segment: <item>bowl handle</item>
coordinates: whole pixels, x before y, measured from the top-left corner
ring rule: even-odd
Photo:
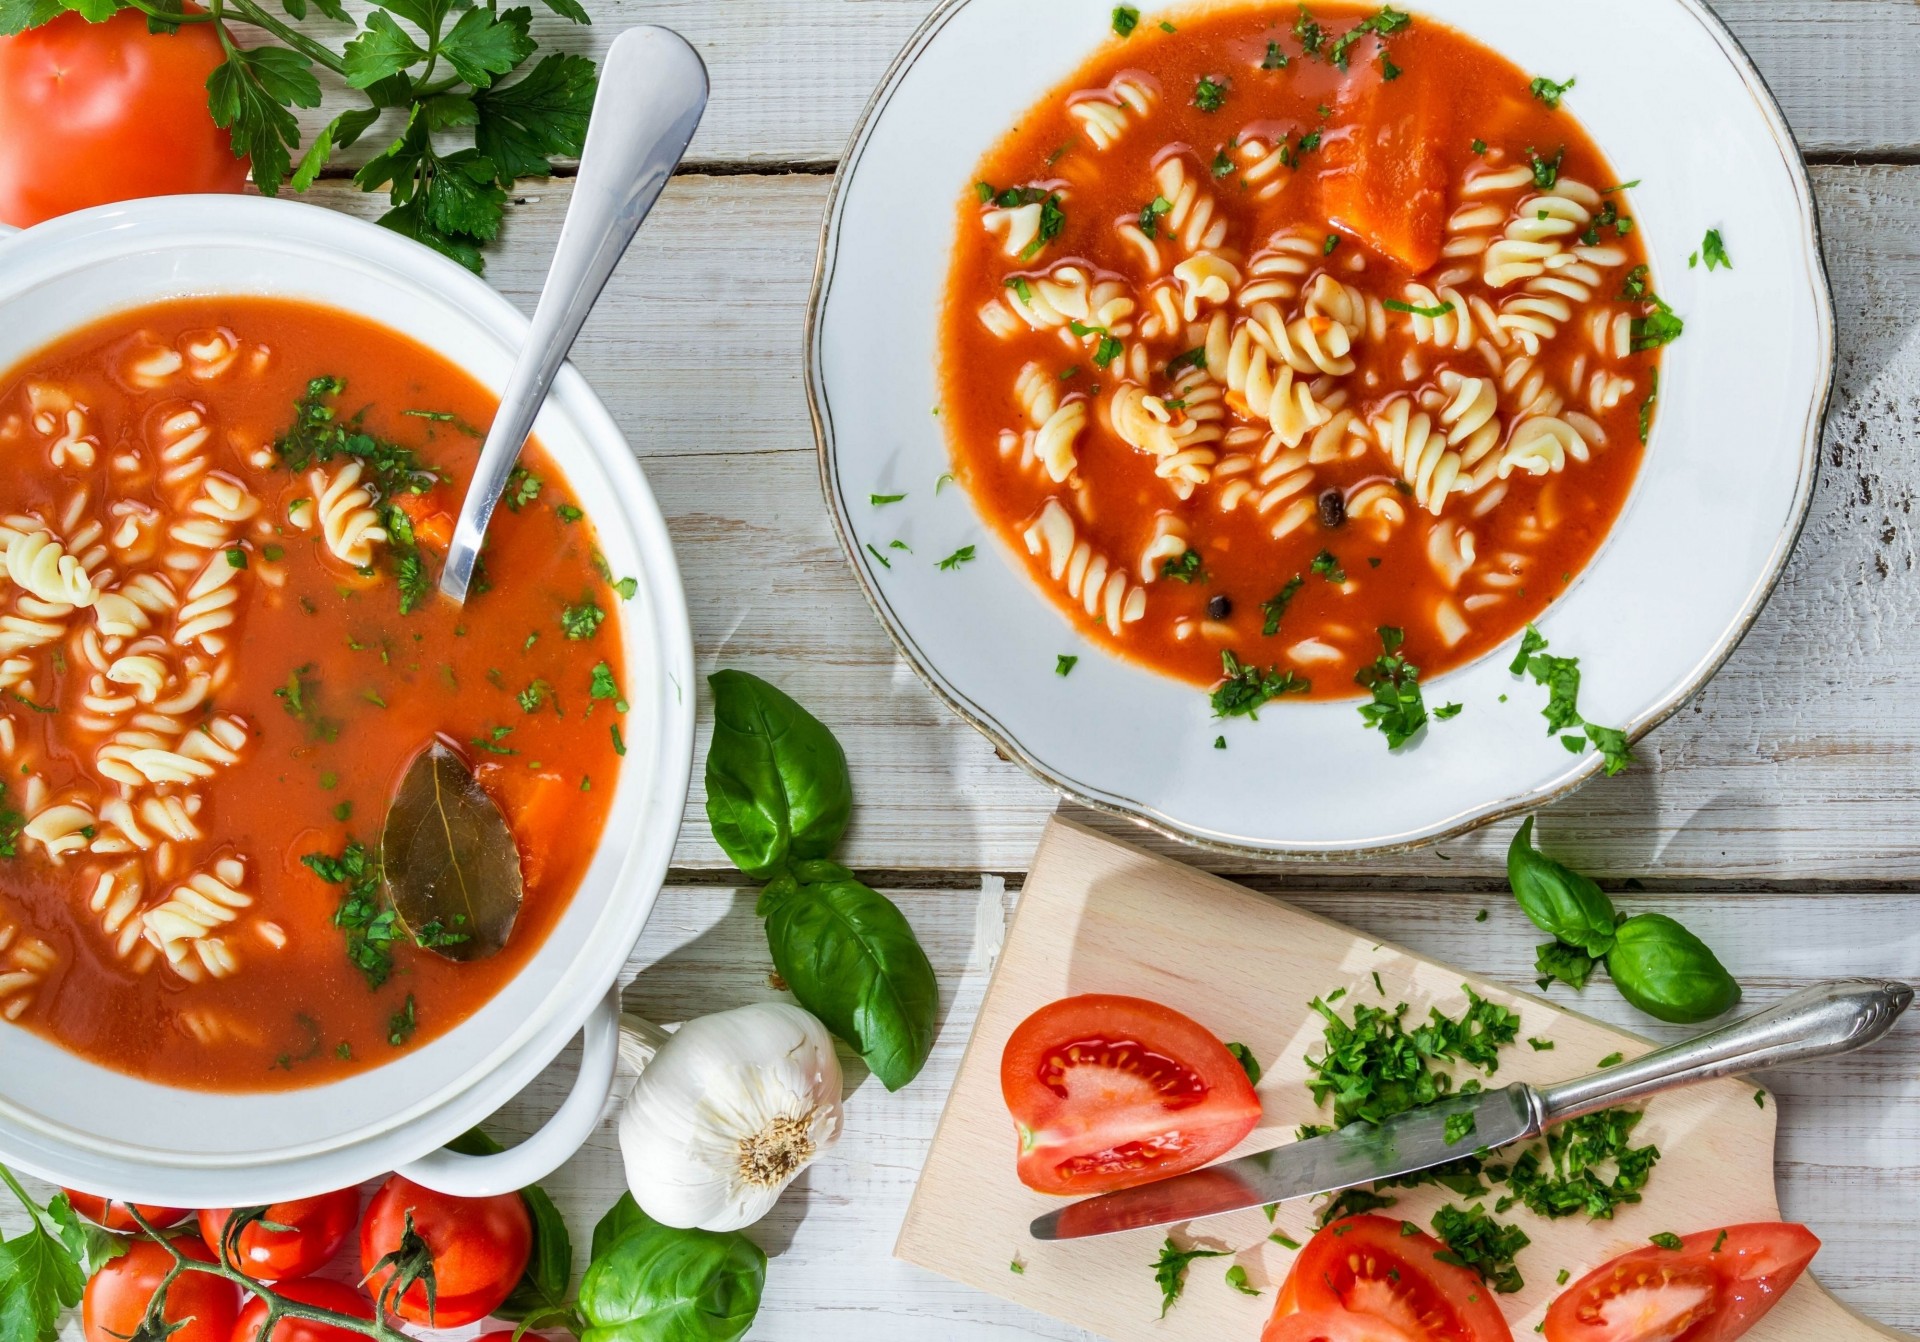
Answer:
[[[543,1126],[519,1144],[495,1155],[471,1156],[442,1148],[398,1168],[397,1173],[430,1189],[455,1196],[480,1197],[516,1191],[548,1175],[578,1151],[596,1127],[614,1083],[620,1018],[620,1004],[617,990],[596,1006],[583,1027],[583,1048],[577,1077],[567,1098]]]

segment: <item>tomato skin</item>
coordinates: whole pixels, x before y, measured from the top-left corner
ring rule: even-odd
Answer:
[[[155,195],[241,191],[248,171],[247,161],[233,157],[229,133],[214,126],[207,104],[206,80],[225,57],[210,23],[187,24],[171,35],[150,34],[143,16],[130,8],[94,25],[74,13],[62,14],[40,27],[0,41],[0,220],[21,227],[89,206]]]
[[[1512,1342],[1512,1334],[1491,1292],[1472,1271],[1436,1258],[1446,1247],[1426,1232],[1405,1233],[1406,1222],[1371,1214],[1347,1217],[1319,1231],[1296,1258],[1275,1304],[1275,1321],[1299,1312],[1311,1315],[1358,1315],[1381,1321],[1418,1342]]]
[[[359,1208],[358,1189],[349,1188],[311,1198],[273,1204],[267,1208],[263,1220],[289,1229],[272,1230],[256,1221],[239,1230],[237,1253],[228,1257],[229,1265],[257,1280],[273,1281],[307,1276],[329,1262],[352,1233]],[[211,1252],[220,1254],[224,1230],[233,1209],[204,1209],[197,1214],[201,1236]]]
[[[302,1279],[278,1282],[274,1288],[277,1293],[291,1300],[370,1321],[376,1316],[373,1305],[361,1292],[348,1285],[324,1279]],[[270,1342],[362,1342],[362,1335],[338,1326],[284,1316],[274,1327]],[[231,1342],[267,1342],[260,1333],[269,1309],[264,1299],[253,1297],[241,1312],[231,1335]]]
[[[1220,1040],[1192,1019],[1161,1004],[1133,997],[1090,993],[1053,1002],[1033,1013],[1013,1031],[1003,1053],[1000,1083],[1019,1138],[1018,1173],[1022,1181],[1039,1192],[1078,1196],[1136,1185],[1203,1166],[1237,1144],[1258,1123],[1261,1105],[1245,1073]]]
[[[387,1179],[370,1201],[361,1225],[360,1249],[366,1289],[378,1303],[393,1272],[391,1266],[374,1271],[380,1259],[400,1246],[409,1213],[415,1232],[430,1249],[437,1290],[435,1308],[430,1318],[424,1283],[415,1281],[391,1308],[403,1320],[444,1329],[463,1326],[486,1317],[506,1299],[524,1272],[531,1250],[532,1224],[524,1202],[516,1192],[471,1200],[431,1191],[396,1174]]]
[[[1682,1236],[1678,1250],[1649,1245],[1617,1257],[1575,1282],[1550,1307],[1543,1328],[1548,1342],[1732,1342],[1753,1327],[1795,1283],[1821,1247],[1819,1240],[1803,1226],[1787,1223],[1749,1223]]]
[[[135,1232],[139,1227],[124,1202],[110,1200],[101,1196],[63,1188],[69,1202],[80,1215],[107,1230],[123,1233]],[[177,1224],[192,1214],[189,1210],[143,1204],[133,1204],[141,1215],[158,1230]]]
[[[1261,1342],[1418,1342],[1402,1330],[1386,1322],[1341,1310],[1276,1315],[1269,1321],[1261,1336]]]
[[[165,1248],[149,1240],[133,1241],[125,1253],[103,1265],[87,1283],[82,1301],[82,1322],[86,1342],[122,1342],[136,1331],[158,1286],[174,1262]],[[169,1342],[228,1342],[241,1304],[239,1287],[224,1278],[191,1270],[182,1272],[169,1289],[163,1317],[169,1322],[188,1321],[170,1335]],[[214,1259],[197,1240],[187,1237],[173,1242],[182,1254],[209,1263]]]

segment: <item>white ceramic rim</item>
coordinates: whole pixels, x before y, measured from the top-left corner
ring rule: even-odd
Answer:
[[[240,1151],[181,1153],[90,1133],[0,1095],[0,1157],[57,1182],[172,1205],[244,1205],[356,1182],[423,1155],[496,1109],[543,1069],[575,1035],[615,982],[661,887],[677,835],[690,779],[695,701],[690,623],[666,525],[630,447],[600,400],[571,365],[562,369],[536,433],[578,439],[589,469],[605,477],[617,500],[618,520],[602,517],[600,531],[611,561],[641,580],[631,614],[615,611],[631,673],[642,667],[651,687],[646,706],[647,739],[629,739],[601,848],[617,861],[590,926],[576,931],[580,952],[564,967],[543,965],[561,924],[512,983],[547,968],[550,988],[532,1010],[483,1036],[474,1031],[487,1006],[411,1054],[337,1082],[293,1091],[234,1094],[186,1090],[134,1079],[85,1061],[23,1030],[0,1030],[0,1073],[77,1071],[81,1079],[151,1089],[156,1105],[217,1109],[238,1097],[264,1113],[278,1106],[322,1106],[348,1086],[363,1090],[387,1068],[433,1065],[445,1079],[412,1102],[316,1140]],[[143,199],[68,216],[0,241],[6,294],[72,270],[74,252],[88,260],[152,249],[160,238],[178,245],[240,235],[325,255],[341,268],[376,269],[430,301],[455,308],[472,327],[472,336],[499,346],[490,371],[454,360],[496,392],[529,322],[508,300],[453,262],[386,229],[319,207],[255,197],[203,196]],[[326,298],[290,283],[289,292],[325,304]],[[631,823],[631,836],[613,828],[622,817]],[[124,306],[154,301],[144,293]]]
[[[823,336],[849,187],[893,95],[937,36],[975,0],[946,0],[913,35],[889,68],[861,117],[834,179],[822,230],[808,312],[805,349],[809,403],[815,430],[822,490],[843,550],[874,612],[903,657],[939,699],[1029,773],[1078,804],[1125,819],[1198,848],[1241,858],[1348,857],[1418,848],[1535,809],[1570,793],[1604,768],[1598,753],[1589,751],[1553,780],[1505,796],[1480,801],[1418,826],[1337,843],[1299,842],[1209,831],[1150,803],[1117,792],[1084,775],[1076,776],[1040,756],[978,701],[957,687],[912,636],[862,552],[852,512],[865,488],[841,478],[822,350]],[[1817,375],[1799,438],[1799,472],[1785,520],[1737,610],[1706,654],[1670,690],[1620,718],[1629,741],[1636,742],[1685,704],[1731,656],[1779,580],[1807,518],[1818,469],[1819,447],[1834,376],[1834,318],[1816,204],[1797,143],[1764,79],[1726,25],[1699,0],[1669,0],[1681,17],[1693,21],[1723,56],[1747,93],[1787,174],[1798,210],[1796,235],[1815,307]],[[1220,0],[1219,4],[1174,5],[1173,9],[1246,8],[1249,0]]]

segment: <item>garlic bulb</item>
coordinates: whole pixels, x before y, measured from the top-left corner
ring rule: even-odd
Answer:
[[[761,1003],[696,1018],[669,1036],[628,1016],[623,1023],[622,1054],[630,1058],[654,1046],[619,1119],[618,1130],[628,1183],[638,1204],[652,1218],[668,1226],[723,1231],[740,1229],[762,1218],[795,1176],[840,1137],[842,1074],[828,1031],[810,1013],[786,1003]]]

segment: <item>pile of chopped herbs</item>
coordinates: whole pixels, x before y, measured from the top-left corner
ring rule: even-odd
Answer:
[[[1367,727],[1377,729],[1385,735],[1389,749],[1399,748],[1425,727],[1429,719],[1419,682],[1420,669],[1399,652],[1404,642],[1404,630],[1384,625],[1377,630],[1383,646],[1383,653],[1356,673],[1355,681],[1372,694],[1372,701],[1361,705],[1359,711]],[[1445,716],[1451,716],[1459,710],[1452,706]]]
[[[1242,716],[1257,719],[1257,710],[1273,698],[1288,694],[1305,694],[1311,689],[1311,682],[1290,670],[1284,672],[1272,665],[1263,672],[1258,666],[1242,664],[1231,649],[1222,649],[1223,680],[1210,692],[1215,718]]]
[[[1517,1254],[1532,1242],[1522,1229],[1496,1221],[1480,1204],[1463,1208],[1447,1204],[1438,1210],[1432,1220],[1433,1230],[1448,1247],[1434,1256],[1441,1261],[1474,1271],[1496,1293],[1509,1294],[1523,1289],[1524,1281],[1516,1262]]]
[[[1579,658],[1548,655],[1549,642],[1534,625],[1528,624],[1509,670],[1514,676],[1528,675],[1536,684],[1548,690],[1548,701],[1542,712],[1549,734],[1557,734],[1564,748],[1575,754],[1584,753],[1590,743],[1600,751],[1609,777],[1628,769],[1634,759],[1624,731],[1589,722],[1579,713],[1578,698],[1580,687]]]
[[[1619,1205],[1637,1203],[1661,1154],[1654,1145],[1632,1146],[1631,1135],[1644,1116],[1638,1111],[1614,1108],[1576,1118],[1547,1131],[1544,1147],[1528,1147],[1505,1174],[1506,1192],[1495,1205],[1500,1213],[1519,1203],[1543,1218],[1557,1219],[1583,1212],[1590,1219],[1610,1219]]]
[[[1182,1250],[1170,1236],[1165,1239],[1159,1255],[1152,1265],[1156,1282],[1162,1294],[1162,1305],[1160,1317],[1164,1318],[1168,1310],[1183,1292],[1188,1267],[1195,1259],[1231,1256],[1227,1251],[1192,1248]]]
[[[1498,1068],[1498,1050],[1518,1037],[1519,1015],[1478,995],[1470,986],[1463,985],[1469,1007],[1458,1019],[1448,1016],[1437,1007],[1430,1008],[1427,1021],[1408,1031],[1404,1022],[1410,1008],[1404,1001],[1391,1010],[1362,1003],[1354,1005],[1351,1023],[1332,1004],[1343,992],[1310,1003],[1325,1020],[1322,1056],[1305,1058],[1312,1076],[1306,1083],[1317,1106],[1332,1100],[1335,1128],[1357,1121],[1377,1124],[1396,1115],[1433,1103],[1454,1090],[1454,1077],[1438,1065],[1458,1061],[1492,1075]]]
[[[313,379],[295,405],[294,420],[273,446],[281,466],[297,475],[345,456],[360,463],[364,481],[376,496],[375,505],[388,538],[383,554],[398,586],[401,614],[410,614],[431,591],[434,584],[415,538],[410,517],[395,501],[404,493],[421,494],[433,488],[444,476],[437,470],[423,464],[412,450],[369,433],[361,426],[365,410],[346,420],[340,417],[335,403],[347,385],[342,378],[324,376]]]
[[[305,855],[301,860],[322,881],[346,887],[333,917],[334,925],[345,933],[347,958],[362,972],[371,990],[383,987],[393,972],[392,946],[405,935],[395,910],[384,899],[379,861],[358,842],[350,840],[338,857],[317,853]]]

